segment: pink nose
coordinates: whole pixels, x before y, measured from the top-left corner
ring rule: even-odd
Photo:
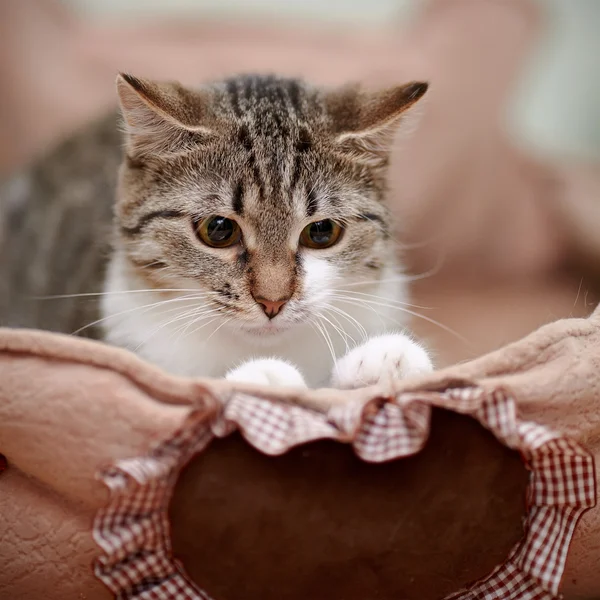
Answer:
[[[286,298],[281,300],[275,301],[268,300],[264,298],[260,297],[255,297],[256,302],[262,306],[263,310],[269,319],[272,319],[278,314],[290,298]]]

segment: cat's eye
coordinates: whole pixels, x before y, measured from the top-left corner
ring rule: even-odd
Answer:
[[[200,240],[210,247],[219,248],[224,248],[232,246],[238,243],[241,239],[241,230],[236,221],[219,215],[206,218],[195,222],[196,233]]]
[[[326,219],[311,223],[305,227],[300,236],[300,243],[304,246],[314,249],[324,249],[332,246],[339,241],[343,230],[341,226],[330,219]]]

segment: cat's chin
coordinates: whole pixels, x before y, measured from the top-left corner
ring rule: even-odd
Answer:
[[[278,324],[271,322],[249,326],[243,326],[239,328],[239,331],[243,332],[243,334],[255,340],[264,340],[265,342],[274,341],[279,339],[294,327],[288,323],[282,324]]]

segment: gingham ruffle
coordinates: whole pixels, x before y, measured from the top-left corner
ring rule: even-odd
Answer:
[[[210,600],[210,596],[187,578],[182,565],[173,559],[167,514],[169,503],[180,469],[216,436],[221,437],[239,429],[249,443],[266,454],[282,454],[294,446],[318,439],[329,438],[352,443],[357,455],[365,461],[380,462],[416,454],[426,442],[430,424],[431,407],[436,406],[473,416],[506,446],[519,451],[530,473],[523,539],[488,577],[452,595],[451,600],[501,599],[548,600],[556,598],[571,538],[580,516],[596,503],[596,487],[593,457],[579,445],[542,426],[518,420],[515,401],[505,389],[488,392],[473,387],[445,391],[403,394],[388,401],[350,402],[332,407],[325,415],[299,407],[239,394],[232,397],[217,415],[207,418],[207,412],[199,408],[191,411],[179,430],[170,438],[159,444],[146,456],[120,461],[99,473],[99,477],[110,489],[110,501],[95,517],[93,535],[102,552],[95,562],[95,574],[119,598],[137,600]]]

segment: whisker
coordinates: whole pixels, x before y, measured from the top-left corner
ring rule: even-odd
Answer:
[[[187,324],[185,323],[178,327],[174,332],[179,334],[175,340],[174,339],[174,344],[178,344],[180,340],[184,339],[186,331],[191,327],[197,323],[212,315],[221,311],[221,308],[215,308],[199,314],[193,315],[189,315],[192,317]]]
[[[422,273],[414,275],[409,275],[404,273],[400,273],[395,277],[380,279],[370,279],[358,282],[353,282],[346,284],[342,284],[342,288],[355,287],[371,284],[384,283],[390,283],[401,282],[410,283],[426,279],[435,275],[438,273],[443,263],[443,259],[439,259],[432,268]]]
[[[380,320],[381,324],[385,325],[384,319],[391,322],[395,325],[400,329],[404,331],[408,328],[405,323],[393,318],[389,315],[384,314],[373,306],[366,304],[365,305],[365,301],[357,300],[354,301],[350,300],[344,300],[340,299],[340,301],[356,306],[370,310],[376,314]],[[397,310],[403,310],[397,307],[391,307]]]
[[[346,339],[350,339],[356,345],[356,341],[345,329],[334,309],[334,307],[330,305],[323,306],[323,311],[327,313],[335,322],[335,327],[340,330]],[[323,313],[321,316],[325,316]],[[332,322],[332,326],[334,325]]]
[[[216,328],[210,335],[206,340],[206,343],[224,326],[228,323],[234,318],[232,317],[230,317],[227,319]]]
[[[346,352],[350,351],[349,350],[348,338],[352,339],[355,345],[356,341],[340,327],[335,325],[330,319],[322,314],[318,316],[324,320],[331,325],[331,326],[340,336],[346,347]]]
[[[182,297],[164,300],[153,303],[135,307],[105,316],[105,317],[98,319],[74,331],[71,335],[77,335],[86,329],[104,322],[112,318],[115,318],[119,316],[143,310],[147,311],[154,307],[176,302],[196,300],[193,298],[182,296]]]
[[[580,281],[575,300],[569,316],[571,317],[573,316],[573,312],[575,309],[580,296],[584,280],[584,279],[583,275]]]
[[[310,324],[316,326],[317,330],[323,338],[329,350],[332,360],[332,364],[337,373],[338,369],[337,366],[337,362],[334,348],[330,338],[327,333],[323,326],[318,322],[314,322]]]
[[[143,289],[103,292],[80,293],[76,294],[69,294],[33,297],[31,299],[38,300],[69,299],[83,297],[92,297],[114,295],[121,295],[141,293],[181,292],[187,292],[191,293],[198,292],[202,292],[203,295],[198,297],[204,297],[215,293],[213,292],[203,292],[197,289],[173,288],[161,288],[159,289],[154,288],[150,289]]]
[[[432,236],[431,238],[424,241],[418,242],[406,242],[401,240],[393,242],[395,246],[403,250],[413,250],[418,249],[425,248],[436,242],[436,236]]]
[[[217,308],[202,312],[200,311],[206,307],[200,306],[202,307],[196,307],[181,314],[177,315],[171,319],[164,322],[159,327],[154,329],[152,333],[142,342],[136,347],[135,351],[146,344],[160,331],[166,327],[179,321],[187,319],[191,317],[197,317],[192,319],[191,323],[197,322],[220,310]],[[187,326],[191,325],[187,322]],[[202,314],[198,315],[199,311]]]
[[[401,311],[435,325],[441,329],[451,334],[468,346],[470,346],[470,342],[456,331],[449,327],[431,318],[411,310],[404,307],[396,306],[384,303],[368,300],[354,298],[351,300],[360,305],[362,304],[367,305],[367,304],[387,308],[389,308]],[[338,296],[338,301],[343,302],[352,303],[348,300]],[[393,320],[388,315],[381,315],[386,318]]]
[[[220,318],[217,316],[213,318],[209,321],[209,322],[202,325],[189,332],[181,338],[181,341],[187,337],[193,335],[205,327],[209,325]]]
[[[378,318],[383,327],[385,324],[380,311],[379,311],[374,307],[370,305],[360,301],[360,299],[356,299],[340,297],[339,296],[338,300],[364,309],[367,309],[374,313]],[[365,340],[369,337],[368,333],[365,328],[366,335]],[[400,325],[403,327],[398,321],[393,321]]]
[[[335,320],[337,326],[342,332],[344,336],[346,343],[346,353],[350,349],[347,342],[348,338],[352,343],[352,347],[357,345],[356,339],[348,332],[338,317],[343,311],[341,311],[334,306],[329,304],[324,307],[324,311],[328,313],[331,318]],[[346,315],[340,315],[346,317],[346,321],[347,319]],[[357,328],[358,332],[361,333],[359,329]]]
[[[435,307],[429,307],[410,303],[383,296],[354,291],[342,290],[337,290],[335,289],[331,292],[336,293],[349,294],[358,295],[379,300],[386,301],[397,304],[403,306],[425,310],[433,310]]]
[[[326,329],[321,322],[321,317],[317,316],[318,320],[314,323],[318,328],[322,335],[329,349],[332,359],[333,363],[337,362],[336,361],[336,355],[332,340],[329,334]]]
[[[354,325],[357,330],[361,335],[363,342],[368,338],[368,333],[364,326],[355,318],[350,315],[345,311],[331,304],[327,304],[327,309],[331,310],[337,313],[341,316]]]

